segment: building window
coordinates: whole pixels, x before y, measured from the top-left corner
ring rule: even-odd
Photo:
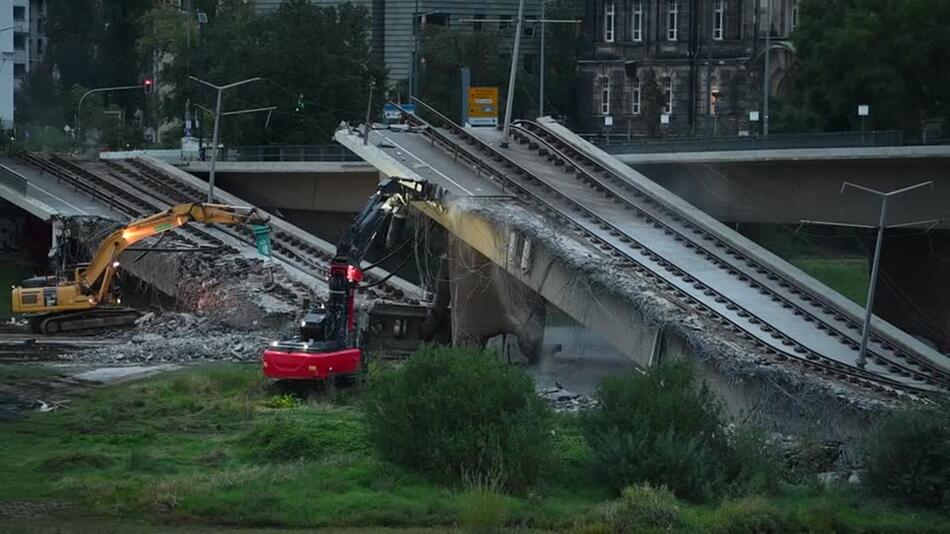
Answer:
[[[14,63],[14,74],[15,78],[20,79],[25,77],[26,71],[26,65],[23,63]]]
[[[713,40],[722,40],[723,38],[725,0],[714,0],[713,25]]]
[[[667,19],[667,39],[670,41],[676,41],[678,37],[678,5],[677,0],[668,0]]]
[[[792,0],[791,11],[791,22],[790,20],[791,27],[792,32],[797,28],[799,15],[799,0]]]
[[[612,0],[607,0],[604,4],[604,41],[610,43],[614,42],[615,24],[615,2]]]
[[[44,52],[44,43],[43,39],[37,39],[36,44],[36,48],[37,54],[41,56]]]
[[[631,114],[637,115],[641,113],[641,85],[639,79],[634,79],[632,87]]]
[[[639,42],[643,41],[643,0],[634,0],[632,9],[631,30],[632,41]]]
[[[26,44],[26,35],[18,33],[14,35],[14,50],[25,50]]]
[[[512,15],[502,15],[498,18],[502,19],[499,23],[499,30],[504,30],[510,28],[512,19]]]
[[[708,96],[709,107],[708,112],[711,115],[718,115],[718,101],[720,94],[718,82],[716,78],[710,79],[710,92]]]
[[[13,6],[13,15],[15,20],[20,21],[25,20],[25,6]]]
[[[671,115],[673,110],[673,103],[674,99],[673,88],[673,81],[671,77],[668,77],[663,79],[664,95],[664,102],[663,113]]]
[[[610,85],[609,78],[603,77],[601,80],[601,97],[600,110],[602,115],[610,115]]]

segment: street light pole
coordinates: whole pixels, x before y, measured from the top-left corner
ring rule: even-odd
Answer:
[[[772,9],[772,0],[767,0],[767,19],[765,25],[766,30],[763,87],[763,127],[762,132],[763,138],[767,138],[769,130],[769,123],[770,73],[770,57],[771,35]]]
[[[539,116],[544,117],[545,84],[545,53],[546,49],[545,44],[546,43],[545,8],[549,0],[542,0],[540,8],[540,28],[541,32],[540,41],[540,70],[539,93]]]
[[[869,338],[875,293],[880,263],[880,258],[886,224],[886,218],[889,198],[901,194],[927,186],[933,186],[932,180],[889,192],[884,192],[847,182],[842,184],[841,192],[850,187],[876,195],[882,199],[875,250],[873,259],[871,277],[867,297],[866,309],[861,342],[857,363],[858,367],[864,369],[866,362],[866,355]]]
[[[519,0],[519,5],[516,26],[516,32],[513,50],[511,67],[508,90],[502,140],[501,145],[504,149],[508,147],[508,139],[510,132],[510,124],[514,97],[514,93],[518,62],[518,58],[520,51],[520,45],[523,21],[524,0]]]
[[[189,78],[202,84],[217,90],[217,98],[215,116],[213,131],[213,141],[211,161],[209,175],[209,186],[207,200],[208,203],[213,203],[216,163],[219,138],[219,126],[221,114],[222,100],[223,93],[225,90],[249,83],[258,81],[262,78],[256,77],[244,80],[223,86],[219,86],[193,76],[189,76]]]
[[[134,85],[120,86],[97,88],[86,91],[80,98],[74,117],[75,129],[77,139],[79,139],[81,144],[80,127],[81,107],[85,99],[92,94],[104,92],[135,89],[142,89],[146,86],[143,84],[138,85]]]

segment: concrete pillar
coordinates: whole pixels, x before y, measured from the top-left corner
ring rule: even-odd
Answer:
[[[540,353],[543,340],[545,317],[545,302],[538,294],[513,277],[480,253],[455,237],[450,237],[449,242],[448,259],[450,279],[453,343],[457,345],[472,345],[483,346],[489,338],[505,333],[517,336],[520,350],[530,361],[534,361]]]
[[[943,353],[950,353],[950,230],[934,230],[926,233],[919,229],[887,230],[882,251],[881,270],[877,286],[875,313],[908,333],[924,338],[935,344]]]

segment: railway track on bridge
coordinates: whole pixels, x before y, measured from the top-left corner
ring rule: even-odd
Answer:
[[[950,375],[947,370],[873,333],[865,369],[856,366],[861,329],[859,322],[812,292],[669,207],[537,123],[522,120],[512,127],[516,143],[506,150],[496,148],[419,101],[424,112],[438,120],[438,127],[413,114],[406,119],[439,146],[471,165],[528,204],[602,250],[629,271],[650,280],[680,303],[750,344],[764,356],[886,394],[897,395],[899,391],[924,392],[950,389]]]

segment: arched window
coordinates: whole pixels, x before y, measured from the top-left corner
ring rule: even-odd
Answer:
[[[643,0],[633,0],[631,15],[631,40],[635,42],[643,42],[643,28],[644,24],[643,7]]]
[[[635,78],[632,83],[631,100],[631,114],[637,115],[641,113],[641,84],[639,79]]]
[[[678,38],[678,0],[668,0],[667,11],[667,39],[670,41],[676,41]]]
[[[610,115],[610,82],[608,77],[605,76],[600,79],[600,92],[601,96],[600,107],[601,114],[606,115]]]
[[[664,95],[664,102],[663,113],[671,115],[673,110],[674,97],[673,86],[673,82],[672,77],[668,77],[663,79]]]
[[[722,40],[724,35],[724,24],[725,0],[714,0],[713,7],[713,23],[712,28],[714,40]]]

